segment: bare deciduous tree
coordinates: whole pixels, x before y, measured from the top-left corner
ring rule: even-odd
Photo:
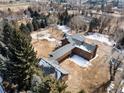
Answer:
[[[101,16],[99,20],[100,20],[100,22],[99,33],[102,33],[106,27],[107,27],[110,22],[112,18],[110,16],[104,15],[102,16]]]
[[[87,25],[82,18],[82,16],[75,16],[70,20],[69,24],[69,28],[70,27],[78,32],[81,30],[82,31],[86,31],[87,29]]]
[[[109,63],[110,64],[109,67],[110,77],[110,81],[114,81],[116,72],[117,72],[117,70],[119,67],[121,63],[122,62],[118,59],[120,58],[116,59],[112,58]]]

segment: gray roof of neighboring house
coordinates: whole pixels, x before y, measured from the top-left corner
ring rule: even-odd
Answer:
[[[93,45],[87,43],[83,43],[83,46],[87,48],[86,49],[90,52],[94,51],[96,49],[96,45],[91,44]]]
[[[76,34],[72,36],[67,36],[67,38],[70,43],[71,44],[64,45],[66,46],[60,47],[60,48],[56,50],[51,53],[50,54],[50,59],[53,60],[53,59],[56,60],[64,55],[76,47],[88,52],[91,52],[95,50],[96,46],[97,45],[94,45],[88,44],[84,42],[85,38],[81,35],[80,34]],[[82,42],[83,42],[81,46],[77,45],[75,45],[76,41],[75,43],[74,39],[79,41]]]
[[[84,36],[83,36],[80,34],[77,34],[73,35],[66,35],[66,37],[70,43],[74,44],[75,42],[76,44],[75,40],[82,42],[84,42],[85,39]]]
[[[40,62],[45,61],[46,62],[57,70],[64,74],[68,74],[68,72],[61,67],[59,65],[57,61],[56,60],[52,60],[43,58],[40,60]]]
[[[74,44],[68,44],[58,49],[51,53],[49,54],[53,56],[50,57],[50,59],[55,59],[55,60],[61,57],[65,54],[69,52],[70,51],[76,47],[72,45]]]
[[[77,40],[83,42],[84,42],[85,39],[82,35],[78,34],[74,34],[76,35],[72,35],[71,38],[75,40]]]
[[[68,36],[66,37],[69,43],[74,44],[75,43],[73,39],[72,40],[71,36]]]

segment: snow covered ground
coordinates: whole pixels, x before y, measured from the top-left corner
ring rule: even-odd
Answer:
[[[108,35],[104,35],[99,33],[94,33],[90,34],[84,37],[91,39],[96,40],[100,42],[104,43],[111,46],[114,44],[114,41],[110,41],[109,38],[109,36]]]
[[[70,30],[70,28],[64,25],[60,26],[61,25],[57,25],[58,29],[62,31],[63,32],[68,34],[68,33]]]
[[[56,39],[55,38],[51,38],[51,35],[46,31],[39,31],[41,32],[32,33],[31,36],[32,38],[38,40],[36,39],[41,40],[46,39],[47,40],[53,42],[51,41],[56,41]]]
[[[81,57],[77,55],[73,55],[69,60],[74,62],[76,64],[82,67],[87,67],[91,65],[91,63],[82,57]]]

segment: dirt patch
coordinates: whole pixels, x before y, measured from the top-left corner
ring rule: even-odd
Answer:
[[[32,32],[31,34],[32,40],[32,44],[34,48],[34,49],[37,53],[37,56],[38,58],[45,57],[47,58],[49,54],[50,53],[57,47],[60,45],[60,41],[63,37],[63,32],[56,30],[58,29],[53,28],[49,27],[51,28],[41,29],[40,31]]]
[[[32,46],[33,44],[34,49],[37,53],[37,57],[39,58],[44,57],[48,57],[49,53],[53,51],[56,47],[56,46],[55,42],[50,42],[46,40],[39,40],[37,41],[32,41]]]
[[[49,28],[48,32],[50,33],[52,37],[56,38],[57,40],[61,40],[63,37],[64,33],[56,28],[51,28],[53,27]]]

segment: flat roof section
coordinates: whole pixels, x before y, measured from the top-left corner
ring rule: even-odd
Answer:
[[[85,39],[82,35],[78,34],[74,34],[76,35],[72,35],[71,38],[75,40],[77,40],[81,42],[84,42]]]
[[[72,44],[68,44],[58,49],[51,53],[50,54],[50,59],[52,60],[56,60],[64,55],[76,47]]]

